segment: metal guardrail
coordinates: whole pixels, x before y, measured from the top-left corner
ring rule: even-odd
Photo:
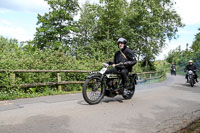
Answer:
[[[62,85],[73,84],[82,84],[86,81],[62,81],[61,77],[61,73],[88,73],[92,71],[82,70],[0,70],[0,73],[4,73],[8,72],[11,73],[10,76],[11,82],[13,87],[17,87],[26,88],[34,87],[51,86],[58,86],[58,90],[62,90]],[[16,85],[16,73],[57,73],[57,82],[37,83],[25,84]],[[143,80],[149,80],[156,79],[160,78],[164,76],[163,73],[165,71],[156,71],[154,72],[149,72],[137,73],[139,82],[140,81]],[[156,73],[161,73],[160,75],[152,76],[154,74],[158,74]]]

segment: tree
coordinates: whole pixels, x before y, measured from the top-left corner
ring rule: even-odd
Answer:
[[[200,67],[200,28],[198,29],[199,31],[195,36],[195,39],[191,47],[193,55],[193,57],[192,55],[194,62],[198,65],[196,66]]]
[[[166,59],[167,62],[170,63],[176,63],[180,62],[181,57],[185,56],[183,57],[186,58],[185,52],[181,50],[181,46],[179,45],[176,49],[172,50],[170,50],[169,54],[168,52],[168,57]]]
[[[83,46],[90,45],[91,42],[94,41],[94,36],[96,33],[98,29],[97,25],[98,19],[99,18],[98,11],[99,5],[95,4],[89,4],[87,1],[83,6],[80,11],[80,18],[77,24],[77,27],[78,31],[76,35],[75,37],[74,35],[73,41],[75,48],[79,46]]]
[[[90,57],[95,57],[95,59],[99,59],[100,60],[105,59],[105,57],[111,58],[110,57],[110,55],[113,55],[116,50],[117,46],[117,45],[114,44],[116,39],[119,37],[118,34],[121,28],[121,24],[123,20],[124,14],[125,9],[123,5],[127,4],[125,0],[102,0],[100,4],[90,4],[86,2],[83,7],[81,11],[81,16],[79,20],[78,25],[79,32],[74,40],[76,45],[75,49],[78,50],[76,53],[77,56],[77,52],[84,54],[85,54]],[[96,58],[98,54],[100,57]],[[82,51],[79,50],[81,49]]]
[[[128,2],[125,0],[100,0],[100,7],[98,11],[99,13],[98,30],[96,34],[95,33],[95,38],[98,40],[103,40],[105,39],[110,40],[108,39],[114,40],[118,39],[121,32],[122,26],[123,21],[126,14],[126,9],[128,6]]]
[[[86,2],[81,10],[81,17],[79,20],[79,35],[83,36],[80,38],[83,39],[84,43],[92,40],[93,41],[113,40],[116,40],[119,36],[122,27],[122,23],[126,10],[127,5],[128,7],[128,3],[125,1],[127,0],[100,0],[100,4],[90,4]]]
[[[200,52],[200,29],[199,27],[198,31],[199,29],[199,34],[198,32],[195,36],[195,40],[192,45],[191,49],[195,52],[199,52],[198,51]]]
[[[140,45],[136,47],[140,48],[138,49],[141,53],[140,54],[145,56],[150,54],[154,55],[154,56],[159,54],[161,50],[166,44],[165,42],[167,38],[170,40],[175,37],[176,32],[178,31],[178,27],[182,27],[181,19],[179,15],[178,15],[173,7],[174,3],[170,0],[141,0],[132,0],[128,9],[128,14],[126,19],[128,27],[133,31],[135,36],[131,39],[135,45]],[[130,34],[127,38],[131,38]]]
[[[77,0],[46,0],[50,6],[49,11],[49,12],[44,14],[43,16],[38,14],[38,20],[37,24],[40,27],[36,28],[36,33],[33,42],[35,47],[42,49],[48,48],[53,49],[61,49],[69,47],[71,39],[72,34],[76,29],[75,24],[74,26],[73,16],[77,14],[79,6]]]
[[[180,27],[185,26],[181,23],[181,19],[179,15],[178,15],[173,7],[174,3],[170,0],[132,0],[129,7],[127,12],[127,16],[124,24],[130,32],[124,32],[125,35],[128,40],[131,40],[131,44],[133,44],[133,46],[129,46],[136,51],[137,51],[138,58],[143,58],[143,61],[147,62],[145,63],[148,67],[150,61],[155,59],[155,56],[159,54],[164,46],[167,44],[165,43],[167,39],[171,40],[172,38],[176,38],[176,32],[178,31],[178,27]]]

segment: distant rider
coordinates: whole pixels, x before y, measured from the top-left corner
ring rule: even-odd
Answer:
[[[176,76],[176,67],[174,63],[172,63],[171,66],[171,74],[173,74],[173,72]]]
[[[195,76],[193,77],[197,80],[195,81],[198,82],[197,77],[198,79],[198,76],[196,72],[197,70],[197,68],[195,64],[194,65],[192,60],[189,60],[189,64],[185,67],[184,71],[189,71],[189,70],[193,71],[193,72]],[[188,76],[186,73],[186,77],[188,83]]]
[[[127,84],[128,78],[128,72],[131,72],[132,71],[132,67],[137,63],[135,56],[135,55],[132,50],[130,50],[127,46],[127,40],[123,38],[119,38],[117,42],[119,50],[120,51],[115,52],[114,59],[114,61],[112,62],[106,62],[110,65],[116,66],[115,67],[109,70],[107,70],[106,74],[115,74],[120,73],[122,77],[122,79],[123,87],[127,87],[126,82]],[[121,64],[123,65],[117,66],[114,65],[119,63],[123,63]]]

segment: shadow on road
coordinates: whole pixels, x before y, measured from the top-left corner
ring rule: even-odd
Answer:
[[[124,98],[120,97],[108,98],[110,97],[104,97],[100,103],[102,102],[107,103],[116,102],[123,103],[123,100],[126,100]],[[90,105],[83,100],[76,102],[81,105]]]
[[[176,85],[180,85],[186,87],[191,87],[190,84],[186,83],[175,83]]]
[[[107,103],[113,102],[116,102],[123,103],[123,99],[124,101],[125,99],[121,97],[117,97],[113,98],[105,98],[101,101]]]

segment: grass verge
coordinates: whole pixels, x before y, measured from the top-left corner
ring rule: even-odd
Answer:
[[[200,133],[200,119],[199,119],[195,121],[191,124],[185,128],[179,131],[178,133]]]

